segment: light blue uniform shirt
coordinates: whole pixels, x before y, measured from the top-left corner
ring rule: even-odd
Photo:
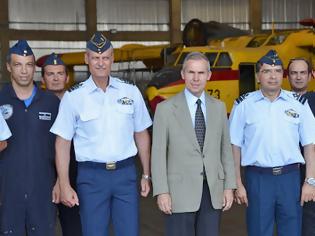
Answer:
[[[200,97],[200,98],[197,97],[192,94],[186,87],[184,91],[184,92],[186,100],[188,106],[192,121],[193,127],[195,127],[195,115],[197,107],[197,105],[196,103],[198,99],[202,100],[201,101],[201,108],[206,122],[206,110],[205,99],[205,95],[203,91]]]
[[[0,111],[0,141],[3,141],[7,139],[12,135],[8,126],[7,125],[7,124],[2,115],[1,110]]]
[[[73,139],[76,156],[76,161],[91,161],[105,163],[103,162],[118,161],[123,160],[129,157],[136,155],[137,151],[134,139],[134,132],[140,132],[152,125],[152,122],[139,89],[136,86],[128,84],[114,77],[110,77],[108,86],[105,92],[96,86],[91,76],[88,80],[80,84],[77,88],[70,92],[66,92],[61,101],[58,115],[54,124],[51,129],[51,132],[67,140]]]
[[[294,163],[305,163],[299,147],[299,142],[303,146],[314,143],[315,139],[315,120],[313,115],[307,102],[303,104],[294,98],[293,93],[288,91],[282,90],[278,98],[272,102],[264,96],[260,90],[251,93],[242,101],[239,104],[235,103],[230,116],[230,132],[232,144],[241,147],[241,166],[253,165],[263,167],[271,167],[282,166]]]

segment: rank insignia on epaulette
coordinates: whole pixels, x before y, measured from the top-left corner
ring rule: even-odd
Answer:
[[[298,118],[299,116],[299,114],[293,109],[287,109],[289,110],[285,110],[285,114],[290,117],[294,118]]]
[[[119,99],[116,101],[120,104],[125,105],[131,105],[135,102],[131,99],[126,97],[124,97]]]
[[[293,97],[298,100],[298,99],[300,96],[300,94],[298,93],[293,93]]]
[[[242,102],[242,101],[246,99],[246,98],[249,94],[250,93],[246,93],[242,95],[234,101],[236,102],[234,103],[238,104]]]
[[[307,100],[307,98],[297,93],[293,93],[293,97],[297,100],[304,105]]]
[[[68,91],[71,92],[79,88],[83,85],[82,81],[81,83],[76,84],[69,88]]]

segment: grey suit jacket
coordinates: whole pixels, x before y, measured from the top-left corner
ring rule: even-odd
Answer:
[[[201,153],[196,137],[184,92],[182,92],[159,104],[157,107],[154,119],[153,132],[152,157],[152,171],[153,193],[154,196],[164,193],[170,193],[172,201],[172,211],[176,213],[187,212],[194,212],[199,209],[201,200],[203,184],[203,166],[205,166],[207,180],[210,192],[213,207],[221,210],[223,201],[223,190],[236,188],[235,172],[227,121],[227,115],[224,103],[206,94],[206,133],[203,153]]]

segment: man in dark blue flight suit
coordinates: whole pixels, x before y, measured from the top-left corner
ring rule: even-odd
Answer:
[[[69,80],[69,76],[65,64],[57,54],[52,53],[45,61],[42,67],[42,83],[45,85],[46,89],[54,93],[61,100],[66,90],[66,86]],[[82,236],[81,228],[81,224],[79,212],[79,206],[75,206],[71,208],[64,205],[60,203],[60,193],[59,182],[55,187],[53,191],[53,202],[57,204],[58,202],[59,218],[60,222],[63,236]],[[73,145],[71,145],[71,156],[69,168],[69,177],[71,186],[76,189],[77,163],[75,159],[75,155]]]
[[[312,90],[308,92],[308,85],[311,80],[312,76],[312,68],[311,64],[307,59],[303,58],[294,58],[290,60],[287,68],[288,74],[288,79],[292,90],[298,94],[308,99],[308,103],[312,111],[313,115],[315,115],[315,94]],[[315,236],[315,204],[314,200],[307,202],[303,205],[302,232],[302,236]],[[304,165],[301,169],[301,180],[312,186],[315,186],[315,179],[311,178],[305,179],[306,170]]]
[[[29,236],[54,236],[55,232],[55,206],[52,202],[51,193],[55,183],[54,150],[54,146],[55,136],[49,132],[49,130],[57,115],[59,103],[59,99],[51,93],[42,91],[34,84],[33,79],[35,68],[35,59],[31,49],[25,40],[20,40],[14,46],[10,48],[7,57],[7,68],[10,73],[11,84],[4,87],[0,94],[0,107],[2,114],[11,130],[12,136],[8,141],[7,148],[0,153],[0,171],[1,175],[0,184],[0,235]]]

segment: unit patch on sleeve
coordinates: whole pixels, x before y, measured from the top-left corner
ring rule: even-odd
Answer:
[[[4,119],[6,120],[10,118],[13,114],[13,106],[10,104],[5,104],[0,106],[0,110]]]

